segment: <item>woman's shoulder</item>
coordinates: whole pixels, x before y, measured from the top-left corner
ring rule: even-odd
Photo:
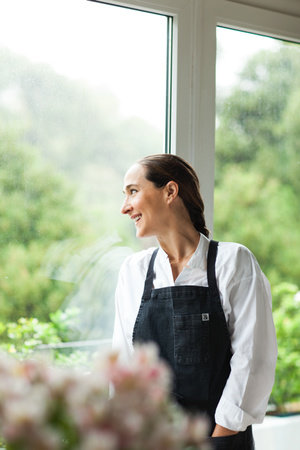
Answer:
[[[244,245],[239,243],[233,242],[220,241],[219,244],[219,251],[224,257],[231,258],[250,258],[254,257],[254,256],[250,249],[248,248]]]
[[[253,276],[253,274],[261,271],[258,263],[254,255],[249,248],[242,244],[233,242],[219,242],[218,258],[217,261],[219,260],[219,265],[225,270],[230,270],[236,274],[238,274],[242,277],[248,277]]]

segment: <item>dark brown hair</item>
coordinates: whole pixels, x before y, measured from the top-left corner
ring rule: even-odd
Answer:
[[[157,188],[160,188],[166,185],[169,181],[173,181],[177,183],[179,188],[179,195],[188,211],[192,222],[196,229],[207,237],[209,236],[209,232],[206,227],[204,213],[204,204],[200,192],[199,180],[195,171],[185,160],[178,156],[170,154],[157,154],[144,157],[144,158],[137,162],[146,169],[146,179],[154,183]]]

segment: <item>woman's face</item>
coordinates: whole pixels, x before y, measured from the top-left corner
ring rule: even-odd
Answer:
[[[122,206],[121,211],[122,214],[127,214],[135,223],[137,237],[147,237],[155,235],[158,236],[166,226],[166,197],[164,188],[156,188],[154,184],[145,178],[145,168],[138,164],[134,164],[127,172],[124,179],[124,189],[125,199]]]

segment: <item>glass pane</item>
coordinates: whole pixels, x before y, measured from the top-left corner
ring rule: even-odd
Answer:
[[[277,409],[286,403],[300,399],[298,381],[300,377],[299,363],[300,321],[299,297],[300,261],[299,255],[300,241],[300,209],[299,205],[300,189],[300,45],[223,28],[218,28],[217,89],[215,221],[214,227],[216,239],[241,242],[252,250],[271,283],[273,298],[274,317],[278,336],[279,352],[276,381],[271,400]]]
[[[71,339],[110,337],[113,318],[113,297],[118,267],[127,253],[126,244],[136,245],[134,225],[121,217],[122,187],[124,173],[131,163],[147,154],[163,152],[165,139],[167,42],[168,17],[81,0],[11,0],[0,2],[0,157],[1,271],[0,288],[1,322],[15,321],[20,317],[35,317],[44,322],[59,308],[79,306],[81,313]],[[53,320],[74,322],[75,319],[55,316]]]

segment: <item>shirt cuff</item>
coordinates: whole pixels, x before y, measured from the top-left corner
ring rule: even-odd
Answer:
[[[264,415],[255,418],[234,404],[225,399],[221,398],[217,407],[215,415],[215,422],[219,425],[235,431],[245,431],[248,426],[254,424],[263,422]]]

